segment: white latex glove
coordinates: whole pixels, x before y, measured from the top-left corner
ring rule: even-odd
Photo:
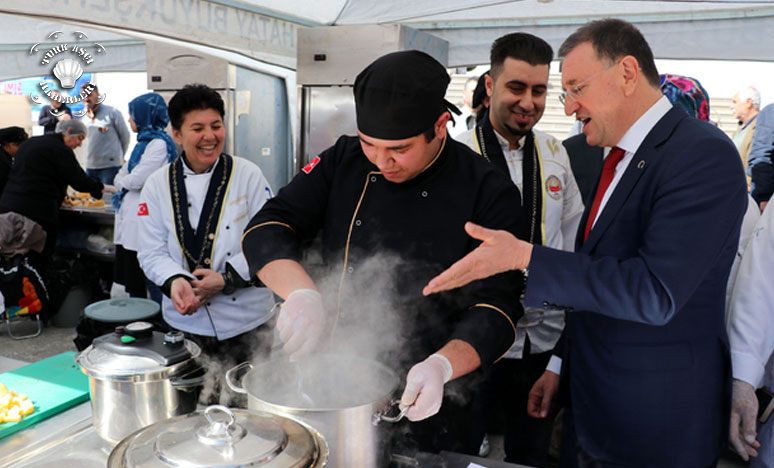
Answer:
[[[730,422],[729,440],[732,446],[746,462],[750,456],[754,457],[758,455],[757,450],[761,445],[756,440],[756,430],[758,407],[758,402],[753,386],[746,382],[738,379],[734,379],[732,393],[732,404]]]
[[[439,354],[433,354],[425,360],[413,366],[407,376],[405,389],[401,397],[400,408],[410,407],[405,416],[412,421],[419,421],[435,415],[440,409],[442,402],[444,384],[449,381],[453,373],[452,367],[447,358]]]
[[[298,357],[309,353],[316,347],[324,328],[324,310],[321,295],[317,291],[309,289],[299,289],[292,292],[281,306],[277,322],[277,328],[280,338],[284,344],[284,350],[292,357]]]

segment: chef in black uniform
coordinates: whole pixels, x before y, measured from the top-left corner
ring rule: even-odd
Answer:
[[[479,245],[463,229],[468,220],[516,233],[519,218],[520,193],[507,177],[465,146],[448,137],[446,127],[453,106],[443,99],[450,78],[442,65],[425,53],[405,50],[380,57],[357,76],[354,89],[358,137],[341,136],[335,144],[315,158],[253,217],[243,236],[243,250],[253,275],[285,300],[276,324],[286,352],[298,356],[322,347],[321,336],[334,348],[356,322],[371,323],[368,315],[383,316],[394,309],[400,315],[402,327],[375,330],[382,334],[394,334],[399,346],[378,357],[407,377],[400,407],[410,407],[405,417],[414,422],[407,428],[422,451],[475,451],[464,444],[469,404],[448,397],[455,389],[468,390],[474,378],[457,379],[499,359],[515,340],[515,324],[523,312],[518,297],[524,282],[519,272],[495,276],[441,296],[422,297],[421,289],[427,280]],[[336,276],[334,281],[326,281],[304,265],[300,247],[319,235],[323,266]],[[363,298],[375,295],[385,298],[382,310],[363,306]],[[376,257],[389,259],[389,265],[375,270],[371,267]],[[317,288],[324,283],[334,283],[329,295],[323,287],[324,300]]]

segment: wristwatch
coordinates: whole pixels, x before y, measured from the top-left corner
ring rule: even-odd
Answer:
[[[237,288],[236,287],[233,277],[228,270],[220,275],[224,278],[224,286],[222,290],[222,294],[229,295],[235,292]]]

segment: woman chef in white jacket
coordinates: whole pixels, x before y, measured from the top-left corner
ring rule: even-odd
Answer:
[[[204,356],[226,360],[225,365],[252,359],[254,354],[268,353],[272,331],[266,323],[270,318],[274,298],[268,289],[255,287],[250,280],[246,261],[241,251],[241,234],[251,218],[271,196],[271,190],[260,169],[249,161],[222,153],[225,137],[223,100],[217,92],[204,85],[188,85],[174,95],[168,104],[173,137],[183,150],[181,157],[152,174],[142,190],[138,214],[140,229],[139,262],[147,277],[162,288],[165,294],[162,308],[164,320],[172,327],[182,331],[201,346]]]

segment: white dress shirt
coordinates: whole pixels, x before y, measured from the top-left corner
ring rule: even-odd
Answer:
[[[644,113],[628,130],[621,139],[616,146],[624,150],[625,155],[617,165],[615,170],[615,174],[602,199],[594,221],[595,224],[605,206],[639,147],[653,128],[658,122],[673,106],[666,97],[662,96],[659,100]]]

